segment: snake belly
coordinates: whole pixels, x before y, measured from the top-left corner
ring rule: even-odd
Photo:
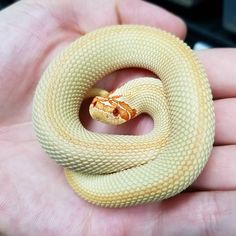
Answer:
[[[125,207],[165,199],[175,195],[187,188],[198,176],[204,167],[212,149],[215,125],[213,104],[211,90],[204,70],[194,52],[183,42],[171,34],[152,27],[136,25],[120,25],[102,28],[89,33],[72,43],[51,63],[43,74],[37,86],[33,104],[33,124],[37,137],[43,148],[56,162],[65,168],[65,174],[68,182],[76,193],[91,203],[105,207]],[[78,118],[78,112],[85,96],[98,80],[117,70],[132,67],[144,68],[156,74],[161,80],[167,103],[168,109],[163,118],[169,120],[169,132],[163,146],[152,142],[158,134],[153,132],[141,136],[100,134],[85,129]]]

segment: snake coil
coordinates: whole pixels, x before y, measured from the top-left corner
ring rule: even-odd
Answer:
[[[214,114],[212,96],[208,81],[204,70],[192,50],[184,43],[171,34],[152,27],[133,25],[122,25],[102,28],[87,34],[74,42],[59,55],[47,68],[37,86],[33,104],[33,123],[39,142],[51,158],[64,167],[67,180],[72,187],[81,197],[94,204],[107,207],[124,207],[168,198],[186,189],[199,175],[206,163],[210,154],[214,139]],[[160,111],[160,125],[154,123],[154,130],[148,134],[139,136],[112,135],[94,133],[85,129],[78,118],[78,110],[85,96],[97,81],[109,74],[117,70],[132,67],[140,67],[151,71],[161,79],[167,111],[163,113],[162,109],[149,112],[154,116]],[[154,87],[147,84],[143,88],[148,93],[149,89],[155,93]],[[156,138],[164,130],[169,134],[160,140]],[[153,104],[151,96],[143,97],[143,100]],[[168,120],[168,128],[165,128],[162,120]],[[133,93],[139,93],[142,88]]]

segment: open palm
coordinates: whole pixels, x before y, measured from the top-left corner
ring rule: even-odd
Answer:
[[[236,50],[211,50],[199,53],[200,58],[204,64],[210,80],[215,99],[216,127],[215,146],[207,166],[201,175],[189,190],[173,198],[162,202],[124,209],[106,209],[92,206],[75,195],[65,180],[62,168],[49,158],[40,147],[32,127],[31,116],[32,100],[37,83],[42,73],[53,57],[71,42],[87,32],[102,26],[114,24],[132,23],[153,25],[171,32],[182,38],[185,34],[185,26],[181,20],[165,11],[148,3],[136,0],[117,1],[113,0],[87,1],[78,0],[70,1],[65,0],[51,1],[23,0],[0,12],[0,149],[0,234],[11,235],[141,235],[236,235],[236,145],[236,124],[235,120],[236,112],[236,69],[234,65],[236,58]],[[103,132],[130,133],[141,134],[151,129],[152,125],[149,117],[143,117],[135,122],[130,127],[125,125],[118,129],[105,126],[89,120],[88,116],[83,114],[82,119],[85,125],[90,129]],[[148,73],[143,71],[127,70],[112,75],[101,83],[108,89],[116,87],[125,80]]]

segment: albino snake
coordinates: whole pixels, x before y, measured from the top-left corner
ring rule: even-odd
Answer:
[[[196,56],[188,46],[173,35],[151,27],[134,25],[122,25],[103,28],[87,34],[74,42],[59,55],[49,66],[43,75],[37,87],[33,105],[33,124],[38,138],[42,146],[51,157],[64,167],[67,180],[72,187],[81,197],[94,204],[107,207],[125,207],[168,198],[186,189],[198,176],[207,162],[212,148],[214,137],[214,114],[212,96],[206,75]],[[96,98],[90,106],[92,115],[98,119],[114,117],[116,123],[125,121],[143,112],[150,114],[154,121],[154,128],[150,133],[138,136],[130,135],[116,135],[95,133],[85,129],[79,120],[78,113],[82,102],[96,82],[105,76],[119,69],[132,67],[147,68],[161,79],[148,78],[136,79],[128,83],[111,94]]]

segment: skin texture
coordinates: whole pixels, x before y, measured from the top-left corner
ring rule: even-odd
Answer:
[[[236,125],[235,121],[236,111],[236,72],[235,67],[236,49],[214,49],[200,52],[199,56],[207,71],[213,92],[216,117],[216,129],[215,146],[209,161],[206,167],[201,175],[188,191],[166,201],[127,209],[105,209],[92,206],[79,198],[73,192],[66,182],[61,168],[48,158],[37,142],[32,128],[31,119],[32,98],[37,82],[45,68],[53,57],[63,48],[82,34],[98,27],[118,23],[139,23],[153,25],[172,32],[182,38],[185,34],[185,27],[181,21],[163,10],[144,2],[131,0],[125,1],[97,1],[90,5],[84,1],[42,1],[21,1],[0,13],[0,72],[0,145],[1,149],[0,160],[0,232],[4,235],[178,235],[235,235],[236,231],[235,223],[236,219]],[[143,116],[130,124],[119,127],[110,127],[90,120],[86,114],[87,110],[81,112],[83,121],[89,129],[109,133],[130,133],[139,134],[148,132],[152,127],[151,119]],[[112,75],[110,79],[101,82],[106,89],[112,89],[127,80],[142,75],[149,75],[146,71],[126,70]]]

